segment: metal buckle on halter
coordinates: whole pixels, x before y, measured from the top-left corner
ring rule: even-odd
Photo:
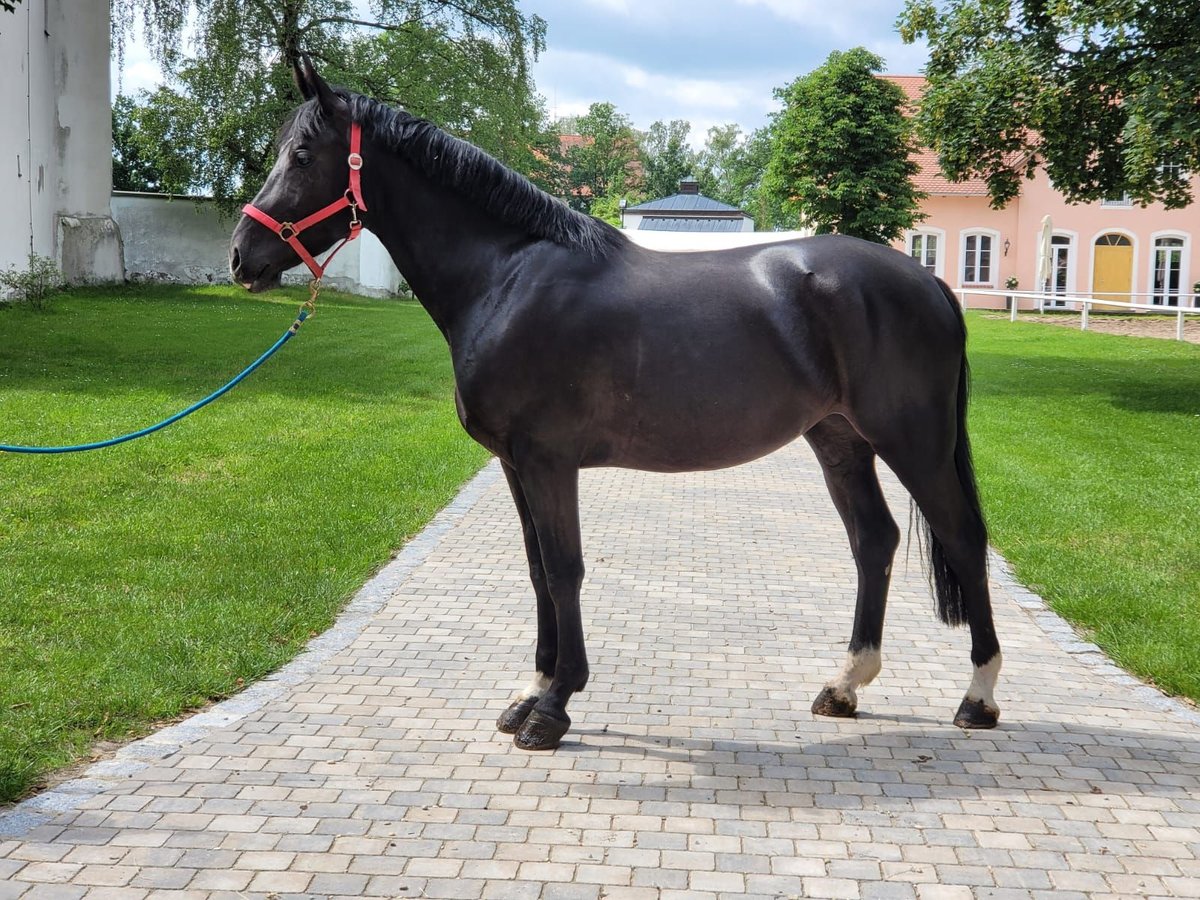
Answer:
[[[355,170],[360,170],[363,166],[363,157],[358,152],[351,152],[348,157],[348,164],[350,169]]]
[[[294,224],[290,222],[285,222],[280,224],[278,233],[281,239],[285,241],[289,240],[297,234],[297,232]],[[291,234],[284,234],[286,229]]]

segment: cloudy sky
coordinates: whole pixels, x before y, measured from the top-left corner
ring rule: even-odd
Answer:
[[[904,0],[519,0],[522,9],[548,22],[547,48],[535,67],[535,81],[552,115],[584,113],[592,102],[609,101],[643,130],[656,120],[685,119],[692,124],[693,143],[700,143],[711,125],[735,122],[748,131],[762,125],[776,105],[771,91],[820,64],[831,51],[862,45],[883,57],[891,74],[918,74],[925,61],[925,47],[903,45],[893,27]],[[138,40],[128,45],[123,78],[125,93],[155,85],[160,75]]]
[[[684,119],[693,123],[693,137],[701,139],[710,125],[735,122],[748,131],[763,124],[776,105],[771,91],[818,66],[832,51],[862,45],[883,57],[891,74],[918,74],[927,55],[923,45],[903,45],[893,27],[903,0],[521,0],[522,9],[542,16],[548,23],[547,48],[535,70],[536,82],[551,112],[561,115],[584,112],[591,102],[608,100],[642,129],[657,120]]]

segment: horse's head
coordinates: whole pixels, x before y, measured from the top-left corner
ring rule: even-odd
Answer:
[[[307,58],[295,68],[296,83],[306,100],[280,132],[278,157],[261,190],[246,209],[255,208],[259,219],[252,218],[254,212],[244,215],[233,232],[230,251],[230,271],[234,281],[255,292],[278,286],[282,273],[304,260],[287,237],[294,236],[310,254],[317,255],[350,233],[354,210],[347,206],[305,227],[304,220],[345,196],[353,199],[347,188],[351,119],[349,104],[324,81]]]

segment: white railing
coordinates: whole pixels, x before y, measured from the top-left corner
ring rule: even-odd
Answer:
[[[1174,313],[1176,317],[1176,339],[1184,341],[1184,324],[1186,315],[1200,315],[1200,304],[1189,307],[1147,303],[1125,302],[1098,298],[1088,295],[1010,290],[964,289],[957,292],[965,307],[966,296],[978,296],[1010,298],[1010,321],[1016,321],[1021,299],[1030,299],[1036,301],[1038,312],[1045,312],[1047,308],[1055,310],[1072,311],[1078,310],[1081,314],[1081,330],[1088,330],[1089,315],[1093,306],[1162,314]],[[1149,293],[1130,293],[1118,295],[1132,298],[1162,296]],[[1200,303],[1200,295],[1186,295],[1178,295],[1178,299],[1191,299],[1194,305]],[[1057,305],[1064,302],[1075,304],[1070,308]]]

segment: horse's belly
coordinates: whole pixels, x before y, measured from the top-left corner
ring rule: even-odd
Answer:
[[[729,403],[722,397],[701,398],[691,402],[629,410],[629,418],[605,431],[612,434],[625,434],[625,440],[598,447],[594,458],[585,459],[585,465],[607,465],[661,472],[677,472],[725,468],[757,459],[785,445],[802,433],[819,417],[805,411],[793,392],[786,396],[765,400],[761,397],[738,404]]]

